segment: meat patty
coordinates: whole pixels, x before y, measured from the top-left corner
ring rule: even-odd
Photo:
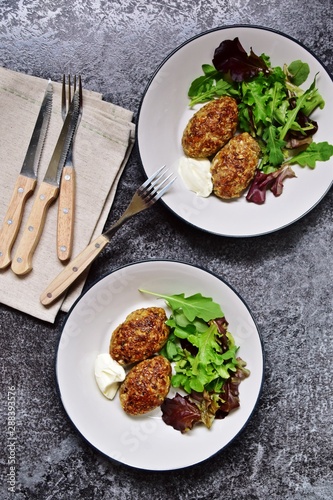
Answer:
[[[170,389],[171,373],[171,364],[167,359],[160,355],[144,360],[133,367],[126,376],[125,380],[121,385],[119,391],[120,402],[125,412],[130,415],[140,415],[148,412],[156,408],[162,404]]]
[[[234,137],[217,153],[213,159],[211,166],[211,171],[213,186],[213,191],[215,195],[223,199],[230,199],[240,197],[251,181],[255,174],[259,159],[260,152],[260,148],[257,142],[246,132]]]
[[[126,317],[125,321],[116,328],[112,334],[110,344],[109,352],[112,358],[122,365],[125,365],[143,360],[158,352],[166,343],[170,329],[165,323],[167,317],[164,309],[157,307],[150,307],[138,309],[132,312]]]
[[[190,119],[183,133],[182,140],[182,146],[185,154],[190,157],[197,158],[206,158],[212,156],[228,142],[231,137],[235,134],[238,122],[238,110],[236,100],[228,96],[223,96],[209,102],[197,111]]]

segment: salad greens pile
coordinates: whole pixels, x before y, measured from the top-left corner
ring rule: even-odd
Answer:
[[[215,418],[224,418],[233,409],[240,406],[238,388],[240,381],[249,376],[250,372],[245,368],[246,363],[237,356],[238,348],[231,333],[227,329],[228,325],[220,306],[210,298],[197,294],[187,297],[182,294],[171,296],[140,290],[164,299],[172,312],[166,323],[170,328],[170,334],[167,342],[160,353],[173,363],[174,371],[171,381],[172,386],[183,390],[187,393],[184,397],[177,392],[175,398],[166,398],[161,407],[164,422],[183,433],[193,428],[196,423],[203,422],[209,429]]]
[[[188,93],[190,107],[226,95],[234,97],[238,103],[239,119],[239,129],[243,132],[247,132],[258,141],[261,148],[261,159],[257,174],[247,195],[247,200],[260,204],[264,202],[266,190],[271,189],[276,196],[280,195],[283,187],[282,179],[295,176],[290,165],[297,164],[303,167],[307,166],[314,170],[317,161],[327,161],[333,154],[333,146],[326,142],[314,143],[313,136],[318,129],[318,123],[310,117],[316,109],[323,109],[325,103],[316,86],[317,74],[310,86],[305,91],[301,86],[308,78],[310,71],[308,64],[298,60],[282,67],[272,67],[269,56],[265,54],[258,56],[251,49],[248,55],[237,37],[233,40],[225,40],[217,47],[211,64],[202,64],[203,74],[191,83]]]

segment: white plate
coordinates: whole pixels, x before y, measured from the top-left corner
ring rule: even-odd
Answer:
[[[317,85],[326,103],[324,109],[316,111],[311,117],[318,120],[319,129],[315,136],[315,142],[325,141],[332,143],[331,126],[333,111],[333,83],[326,69],[312,53],[295,40],[281,33],[260,27],[242,26],[234,26],[209,31],[192,38],[179,47],[166,58],[156,72],[148,86],[143,97],[138,118],[137,133],[137,142],[141,159],[145,171],[148,177],[162,164],[166,164],[172,171],[177,172],[179,159],[182,155],[181,139],[184,128],[194,111],[189,109],[187,94],[191,82],[202,73],[201,66],[205,63],[211,64],[214,51],[223,40],[238,38],[247,52],[252,48],[257,55],[264,53],[270,56],[273,66],[280,66],[298,59],[308,63],[311,71],[306,87],[312,83],[314,77],[318,72]],[[223,201],[212,195],[207,198],[201,198],[186,189],[180,177],[163,199],[168,208],[181,218],[196,227],[214,234],[237,237],[249,237],[273,232],[295,222],[311,210],[326,194],[333,182],[333,159],[326,162],[318,163],[315,170],[293,166],[297,179],[286,179],[283,194],[277,198],[270,192],[267,193],[266,203],[260,206],[246,201],[245,197],[229,202]]]
[[[259,398],[263,377],[263,352],[261,340],[254,320],[247,306],[232,288],[222,280],[203,269],[179,262],[163,261],[144,261],[121,268],[101,279],[78,300],[69,313],[63,328],[56,359],[56,373],[61,400],[68,415],[77,429],[92,446],[110,458],[132,467],[148,470],[172,470],[186,467],[207,459],[222,449],[234,439],[248,422]],[[183,435],[162,421],[160,407],[143,417],[129,417],[121,408],[118,395],[111,401],[106,399],[98,389],[94,376],[94,362],[99,353],[107,352],[112,331],[132,311],[138,308],[158,305],[164,307],[165,301],[139,292],[139,288],[166,294],[183,293],[187,296],[198,292],[211,297],[221,305],[239,349],[239,354],[246,362],[252,375],[240,384],[240,407],[223,420],[216,420],[210,430],[200,426]]]

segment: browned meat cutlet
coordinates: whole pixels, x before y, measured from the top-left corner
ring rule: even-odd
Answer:
[[[251,181],[255,174],[259,159],[260,153],[260,148],[257,142],[246,132],[234,137],[217,153],[212,162],[211,166],[211,170],[213,186],[213,191],[215,195],[223,199],[230,199],[240,197]]]
[[[190,157],[195,158],[207,158],[216,154],[230,139],[235,134],[238,122],[238,110],[236,100],[228,96],[224,96],[211,101],[198,110],[190,119],[183,133],[182,142],[182,146],[185,154]]]
[[[171,364],[167,359],[160,355],[144,360],[133,367],[127,375],[119,390],[120,401],[123,408],[126,413],[133,416],[143,414],[153,410],[162,404],[170,389],[171,373]]]
[[[126,317],[125,321],[116,328],[112,334],[110,344],[109,352],[112,358],[122,365],[126,365],[140,361],[150,357],[161,349],[165,343],[168,337],[170,329],[165,323],[167,317],[164,309],[157,307],[150,307],[136,310],[132,312]]]

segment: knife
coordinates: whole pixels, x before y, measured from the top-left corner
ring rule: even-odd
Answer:
[[[61,173],[76,126],[79,114],[80,102],[80,96],[78,90],[74,96],[68,112],[44,178],[38,190],[23,233],[18,245],[11,267],[14,273],[18,275],[26,274],[32,270],[32,258],[41,236],[44,226],[48,209],[51,204],[58,197]]]
[[[46,137],[50,119],[52,107],[53,89],[51,81],[49,80],[45,93],[27,151],[20,173],[16,181],[12,195],[8,206],[3,225],[0,231],[0,270],[5,268],[11,263],[11,250],[14,243],[20,227],[25,207],[26,201],[32,194],[37,183],[37,174],[41,156]]]

